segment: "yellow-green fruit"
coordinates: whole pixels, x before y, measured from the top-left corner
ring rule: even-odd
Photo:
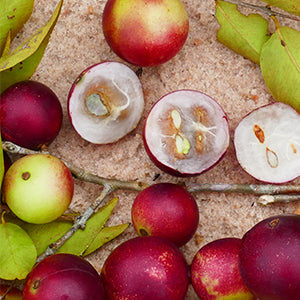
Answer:
[[[63,214],[68,207],[73,197],[74,187],[73,179],[71,173],[64,163],[54,156],[43,154],[34,154],[22,157],[12,164],[5,175],[3,183],[3,191],[4,199],[9,207],[15,215],[24,221],[31,223],[40,224],[51,222]]]

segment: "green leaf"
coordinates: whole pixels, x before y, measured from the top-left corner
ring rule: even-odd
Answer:
[[[13,39],[27,21],[31,15],[33,8],[34,0],[0,0],[0,8],[1,6],[0,13],[0,55],[4,48],[7,38],[9,31],[11,35],[11,39]]]
[[[0,278],[7,280],[24,279],[31,270],[35,263],[37,256],[36,249],[33,242],[27,233],[21,228],[17,225],[12,223],[5,223],[3,222],[0,226]]]
[[[128,223],[124,223],[126,224],[122,224],[114,226],[109,227],[105,227],[101,230],[101,234],[96,235],[94,240],[92,241],[88,247],[81,255],[86,256],[93,252],[106,243],[110,241],[121,234],[126,230],[129,225]]]
[[[258,64],[260,60],[260,54],[262,46],[268,39],[268,23],[266,19],[257,14],[251,14],[246,16],[239,12],[236,5],[222,1],[216,1],[216,18],[221,26],[218,32],[217,37],[218,41],[237,53],[245,57]]]
[[[102,246],[106,242],[114,238],[123,232],[128,225],[126,224],[119,225],[115,227],[103,227],[105,223],[111,214],[119,198],[113,198],[87,221],[84,231],[79,229],[58,251],[59,252],[70,253],[78,255],[85,253],[90,253]],[[55,242],[71,228],[73,224],[71,221],[63,220],[57,220],[53,222],[39,225],[26,223],[19,220],[15,220],[29,235],[33,241],[36,247],[38,255],[42,254],[50,244]],[[111,228],[113,229],[106,229]]]
[[[7,88],[11,85],[19,81],[26,80],[32,76],[41,60],[49,40],[52,32],[55,26],[59,16],[63,2],[63,0],[61,0],[53,14],[45,25],[39,28],[32,36],[27,39],[12,52],[0,58],[0,82],[1,80],[0,93],[1,93]]]
[[[262,0],[263,1],[269,4],[277,7],[282,9],[295,15],[300,16],[300,0]]]
[[[277,30],[273,34],[267,43],[262,47],[260,66],[261,64],[261,70],[265,83],[275,100],[289,104],[300,112],[300,36],[300,32],[288,27],[281,27],[277,26]]]
[[[2,146],[1,133],[0,135],[0,190],[1,192],[1,188],[4,175],[5,169],[4,164],[3,151]]]

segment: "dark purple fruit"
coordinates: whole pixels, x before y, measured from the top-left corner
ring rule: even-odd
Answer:
[[[134,227],[136,231],[140,236],[149,235],[160,236],[168,239],[175,243],[177,246],[181,246],[187,243],[192,237],[196,231],[199,221],[199,212],[197,204],[193,196],[185,189],[181,186],[170,183],[159,183],[148,187],[138,194],[132,206],[131,214]]]
[[[5,90],[0,96],[0,122],[2,139],[5,141],[10,141],[20,146],[31,149],[36,150],[45,145],[49,145],[57,136],[61,128],[63,115],[62,108],[59,100],[53,91],[45,85],[39,82],[27,80],[17,83]]]
[[[281,215],[270,217],[258,223],[244,235],[239,256],[239,265],[242,278],[248,288],[255,296],[261,300],[299,300],[300,294],[300,215],[292,214]]]
[[[185,258],[178,248],[170,241],[159,237],[151,236],[139,237],[128,240],[120,245],[110,254],[105,262],[101,273],[108,299],[122,299],[131,300],[135,299],[144,300],[181,300],[185,299],[189,283],[188,268]]]
[[[222,108],[217,102],[207,95],[195,90],[180,90],[168,94],[162,97],[152,108],[149,113],[144,126],[143,138],[146,151],[153,162],[164,171],[176,176],[196,176],[209,169],[217,163],[224,155],[229,145],[229,130],[227,118]]]
[[[23,291],[23,300],[56,300],[60,299],[85,300],[102,300],[106,299],[105,297],[103,285],[99,275],[92,265],[87,261],[75,255],[69,254],[56,254],[46,258],[36,265],[32,271],[29,274],[26,280]]]

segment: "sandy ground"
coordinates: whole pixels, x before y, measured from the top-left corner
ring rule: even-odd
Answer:
[[[186,181],[204,183],[259,183],[243,171],[236,159],[232,139],[234,130],[241,118],[255,108],[274,101],[264,83],[259,66],[233,52],[218,42],[216,36],[219,25],[214,16],[214,1],[183,0],[190,19],[190,32],[185,45],[178,55],[170,61],[158,67],[144,68],[140,79],[143,86],[145,98],[145,109],[143,117],[135,130],[116,143],[108,145],[94,145],[83,140],[73,129],[67,115],[67,96],[71,85],[80,72],[91,65],[106,60],[121,61],[110,49],[105,41],[101,27],[102,13],[106,0],[65,0],[60,17],[52,35],[44,57],[33,78],[51,87],[60,99],[64,112],[63,126],[59,135],[49,148],[52,154],[69,161],[91,172],[105,177],[126,180],[139,180],[151,184],[156,174],[161,174],[155,182],[179,182]],[[188,179],[181,179],[168,175],[157,168],[148,157],[142,143],[142,129],[145,118],[153,104],[165,94],[179,89],[195,89],[208,94],[220,103],[228,116],[231,138],[230,147],[221,162],[211,170],[199,176]],[[210,193],[194,193],[200,212],[200,222],[195,237],[181,249],[189,263],[200,247],[213,240],[225,237],[240,237],[256,223],[266,217],[283,212],[292,212],[299,203],[279,204],[263,207],[255,203],[257,196],[238,194]],[[18,42],[31,34],[46,21],[55,8],[58,0],[40,0],[35,3],[34,11],[30,20],[16,40]],[[109,225],[130,222],[130,209],[137,192],[119,191],[113,194],[119,197],[119,202],[108,222]],[[100,187],[92,184],[76,181],[75,193],[71,208],[82,211],[99,195]],[[131,225],[122,236],[107,244],[87,258],[99,272],[108,255],[119,243],[137,235]],[[187,299],[198,299],[191,287]],[[290,23],[294,28],[300,29],[299,24]],[[295,180],[292,184],[297,184],[300,180]],[[135,66],[130,66],[133,70],[137,70]],[[279,19],[282,23],[287,21]]]

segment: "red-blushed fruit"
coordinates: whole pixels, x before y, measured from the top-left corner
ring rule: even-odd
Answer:
[[[59,254],[55,254],[46,258],[36,265],[28,275],[25,282],[23,292],[23,300],[56,300],[60,299],[85,300],[106,300],[102,281],[100,276],[94,267],[89,262],[78,256],[70,254],[61,253]]]
[[[5,284],[0,284],[0,298],[4,300],[22,300],[22,291],[14,287],[11,288],[9,285]],[[3,299],[2,297],[5,295],[5,296]]]
[[[48,86],[36,81],[29,80],[17,83],[5,90],[0,96],[0,122],[2,138],[5,141],[10,141],[20,146],[31,149],[36,150],[45,145],[49,145],[57,136],[61,128],[63,115],[61,104],[55,93]]]
[[[215,240],[205,245],[197,252],[192,261],[191,268],[191,277],[192,285],[198,296],[203,300],[227,299],[246,300],[255,300],[255,298],[249,291],[243,282],[240,274],[238,264],[239,260],[238,257],[242,239],[230,237]]]
[[[119,0],[108,0],[104,8],[102,21],[103,27],[103,32],[106,40],[111,48],[119,57],[132,64],[143,67],[155,66],[166,62],[176,55],[182,48],[187,38],[189,29],[189,22],[187,13],[183,4],[180,0],[129,0],[125,1]]]
[[[162,170],[172,175],[185,177],[192,176],[196,176],[208,170],[218,163],[227,151],[229,144],[229,129],[227,117],[222,107],[213,99],[209,96],[197,90],[178,90],[165,95],[156,102],[151,109],[147,117],[144,125],[143,138],[145,149],[151,160]]]
[[[300,215],[294,214],[282,214],[264,219],[251,228],[242,238],[242,243],[239,255],[239,266],[242,278],[248,288],[255,296],[261,300],[299,300],[300,294]]]
[[[199,210],[196,202],[193,196],[184,188],[176,184],[164,182],[152,185],[140,192],[135,199],[131,211],[132,222],[136,231],[140,236],[151,235],[163,237],[168,239],[175,243],[177,246],[181,246],[187,243],[192,237],[196,231],[199,221]]]
[[[185,299],[189,283],[188,266],[184,257],[178,248],[173,243],[166,239],[159,237],[149,236],[138,237],[125,241],[112,251],[104,263],[101,274],[108,299],[125,299],[129,300],[133,299],[146,300],[181,300]]]
[[[31,223],[41,224],[50,222],[56,219],[63,214],[70,204],[73,196],[74,188],[74,184],[72,174],[64,163],[55,156],[43,154],[33,154],[22,157],[13,163],[7,171],[4,177],[2,190],[5,201],[14,214],[24,221]]]

